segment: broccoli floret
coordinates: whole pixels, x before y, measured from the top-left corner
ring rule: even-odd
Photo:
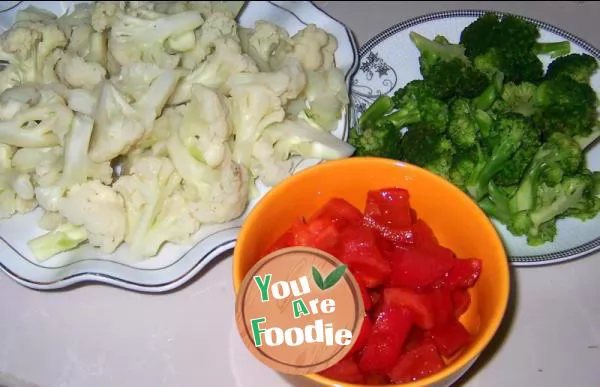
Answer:
[[[421,73],[425,80],[429,76],[429,72],[433,66],[441,62],[451,61],[457,59],[468,65],[469,61],[465,54],[465,49],[462,45],[456,44],[450,44],[445,38],[439,37],[433,40],[431,40],[413,31],[409,33],[409,37],[420,53],[419,61]]]
[[[402,131],[390,124],[377,126],[369,126],[359,135],[355,129],[351,130],[349,138],[349,143],[355,147],[355,151],[354,156],[363,157],[369,156],[396,159],[400,159],[400,145],[402,137]]]
[[[402,139],[400,147],[403,160],[428,170],[448,179],[455,149],[451,141],[437,130],[425,125],[416,125],[409,127]]]
[[[517,16],[509,15],[500,16],[492,13],[487,13],[466,27],[461,34],[460,42],[465,48],[465,53],[481,71],[491,75],[498,71],[502,72],[505,76],[506,81],[518,83],[525,81],[534,82],[541,80],[544,74],[542,63],[537,54],[562,55],[570,51],[570,44],[566,41],[561,42],[543,43],[536,42],[540,36],[539,30],[536,25]]]
[[[552,220],[542,224],[536,229],[530,230],[527,235],[527,243],[532,246],[538,246],[548,242],[552,242],[557,234],[556,221]]]
[[[590,106],[571,104],[573,105],[556,105],[543,109],[538,110],[532,117],[536,126],[540,128],[544,139],[546,139],[553,133],[557,132],[564,133],[570,136],[585,139],[581,144],[589,143],[588,136],[592,135],[593,140],[595,140],[593,129],[596,123],[597,114],[595,104]]]
[[[554,79],[560,76],[565,75],[580,83],[589,83],[592,76],[597,71],[599,66],[597,60],[593,57],[587,54],[575,54],[575,53],[557,58],[553,62],[549,64],[545,77],[547,79]]]
[[[483,110],[488,110],[501,96],[503,92],[504,86],[504,74],[500,72],[496,72],[492,77],[486,89],[479,95],[472,99],[473,105],[477,108]]]
[[[440,132],[445,131],[448,120],[448,107],[444,102],[434,97],[427,84],[423,81],[412,81],[403,88],[397,90],[392,98],[396,110],[390,114],[380,118],[375,123],[378,125],[385,125],[389,122],[397,128],[402,128],[412,124],[420,123],[425,125]]]
[[[512,215],[510,211],[509,198],[505,192],[492,181],[488,185],[488,196],[479,202],[480,207],[490,216],[505,224],[510,224]]]
[[[470,100],[463,99],[455,99],[451,104],[449,108],[448,135],[458,149],[466,149],[471,148],[478,144],[482,136],[487,137],[492,130],[493,122],[492,118],[484,111],[474,107]]]
[[[504,86],[501,97],[492,105],[492,110],[496,112],[512,112],[520,114],[524,116],[529,117],[533,115],[536,107],[535,102],[535,98],[537,86],[529,82],[523,82],[518,85],[512,82],[505,85]]]
[[[431,84],[436,96],[442,100],[446,100],[454,97],[473,98],[477,96],[485,90],[489,83],[487,75],[480,71],[470,64],[457,57],[449,61],[438,61],[430,66],[424,78],[427,82]]]
[[[482,138],[482,143],[489,157],[486,162],[480,173],[472,176],[467,184],[467,188],[470,195],[477,201],[481,200],[487,193],[489,182],[500,172],[509,165],[515,155],[521,148],[536,147],[539,140],[536,136],[530,120],[522,116],[514,114],[505,114],[498,117],[489,134]]]
[[[511,210],[515,213],[532,209],[536,207],[537,195],[539,185],[543,182],[544,177],[556,175],[556,171],[549,174],[543,174],[544,170],[557,168],[561,170],[563,175],[567,176],[573,174],[578,171],[583,161],[583,156],[581,150],[576,141],[567,135],[560,133],[555,133],[550,136],[546,142],[542,144],[536,153],[524,174],[524,176],[515,194],[511,199]]]

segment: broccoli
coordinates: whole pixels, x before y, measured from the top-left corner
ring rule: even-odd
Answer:
[[[451,60],[457,59],[468,65],[469,61],[465,54],[465,48],[458,44],[450,44],[445,38],[439,37],[433,40],[431,40],[411,30],[409,37],[420,53],[419,61],[421,73],[426,80],[432,67],[440,62],[453,61]]]
[[[512,160],[518,152],[529,152],[528,147],[537,147],[539,141],[529,119],[516,114],[505,114],[498,117],[490,132],[487,136],[482,137],[482,143],[485,151],[489,156],[480,172],[472,175],[467,183],[467,189],[470,195],[477,201],[481,200],[487,193],[489,182],[500,172],[511,165]]]
[[[568,41],[545,43],[538,42],[540,35],[538,27],[532,23],[514,15],[505,15],[501,17],[492,13],[486,13],[465,28],[461,33],[460,44],[465,47],[465,55],[472,60],[476,68],[489,75],[499,71],[505,75],[507,81],[518,83],[525,81],[536,82],[542,79],[544,74],[542,61],[538,58],[538,54],[563,55],[570,53],[570,45]]]
[[[443,134],[437,130],[425,125],[416,125],[409,127],[400,144],[401,159],[405,161],[426,169],[443,177],[448,179],[453,157],[456,151],[451,141]]]
[[[504,87],[504,73],[498,72],[493,75],[489,84],[486,89],[484,89],[482,93],[474,98],[472,102],[475,107],[479,109],[486,110],[493,106],[494,103],[500,98],[503,93]]]
[[[512,112],[520,114],[524,116],[529,117],[533,115],[536,108],[535,101],[535,97],[537,86],[529,82],[523,82],[518,85],[512,82],[504,85],[500,99],[496,100],[492,106],[492,110],[496,112]]]
[[[524,174],[524,176],[515,194],[511,199],[511,211],[515,213],[532,209],[536,207],[537,195],[538,187],[542,182],[546,182],[544,178],[555,176],[557,172],[541,173],[545,171],[555,169],[560,169],[562,175],[570,175],[576,173],[583,161],[582,152],[576,141],[567,135],[558,132],[551,135],[546,142],[542,144],[536,153]],[[550,181],[551,185],[556,181]]]
[[[547,79],[554,79],[560,76],[565,75],[580,83],[589,83],[592,76],[598,69],[599,66],[597,60],[593,57],[587,54],[577,54],[573,53],[565,56],[559,57],[549,64],[545,77]]]
[[[509,202],[509,198],[505,192],[492,181],[490,181],[488,185],[488,193],[489,195],[479,202],[479,206],[490,216],[505,224],[510,224],[512,220]]]
[[[493,124],[491,117],[484,111],[476,108],[467,99],[456,99],[450,104],[449,111],[449,117],[447,131],[450,138],[457,148],[462,149],[470,148],[478,144],[482,134],[485,136],[489,135]]]
[[[374,123],[374,121],[388,113],[393,109],[394,105],[392,98],[386,95],[380,95],[361,115],[358,121],[358,125],[359,129],[363,130],[367,128]]]
[[[403,88],[397,90],[392,98],[396,110],[389,114],[380,118],[375,121],[375,125],[385,125],[389,123],[400,129],[412,124],[422,123],[440,132],[444,132],[448,121],[448,107],[444,102],[434,97],[427,85],[424,81],[412,81]]]
[[[402,137],[402,131],[389,123],[381,125],[367,127],[360,135],[355,129],[351,130],[349,138],[349,143],[355,147],[355,151],[354,156],[370,156],[396,159],[400,159],[400,144]]]

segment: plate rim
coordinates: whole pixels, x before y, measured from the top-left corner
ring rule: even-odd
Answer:
[[[512,15],[533,23],[542,29],[560,36],[581,48],[600,61],[600,50],[585,40],[561,28],[535,18],[510,12],[487,9],[469,9],[453,9],[428,13],[411,18],[391,26],[380,32],[363,44],[359,50],[359,58],[361,63],[367,53],[384,41],[398,33],[420,24],[443,19],[478,17],[486,13],[494,13],[500,15]],[[512,266],[523,267],[540,266],[561,263],[585,257],[600,250],[600,234],[597,237],[578,246],[555,252],[537,255],[506,255]],[[353,95],[354,85],[351,85],[350,95]],[[353,103],[351,110],[355,111]]]
[[[16,282],[26,287],[36,290],[56,290],[68,288],[78,284],[82,285],[95,283],[144,293],[160,293],[174,290],[182,286],[195,276],[207,265],[216,258],[232,251],[235,246],[243,218],[252,210],[252,206],[248,206],[241,217],[232,220],[230,226],[211,233],[195,243],[175,261],[166,266],[153,269],[135,267],[126,263],[107,260],[103,261],[110,265],[125,265],[129,270],[142,271],[160,271],[177,264],[186,255],[192,253],[197,246],[208,238],[216,238],[214,245],[206,247],[207,252],[198,257],[190,267],[182,273],[178,273],[177,278],[169,278],[165,281],[142,283],[137,282],[126,276],[114,275],[105,272],[89,270],[80,270],[68,275],[57,276],[54,280],[41,282],[30,279],[10,269],[0,256],[0,270]],[[318,13],[343,29],[347,36],[351,51],[352,61],[344,76],[346,86],[350,97],[351,82],[360,62],[358,44],[354,33],[346,24],[331,16],[311,1],[289,2],[289,8],[284,1],[264,1],[270,5],[288,13],[301,23],[307,25],[314,22],[294,13],[295,9]],[[339,122],[343,124],[343,130],[340,136],[341,140],[346,141],[349,134],[352,104],[348,102],[344,120]],[[0,235],[0,249],[7,249],[30,265],[39,266],[25,257]],[[95,259],[84,258],[58,267],[46,267],[42,265],[44,270],[58,270],[63,269],[79,262],[88,262]],[[222,232],[234,232],[233,236],[220,239],[214,235]],[[10,11],[27,2],[21,1],[8,9],[0,11],[2,13]],[[250,2],[246,2],[242,11],[248,6]],[[322,159],[316,163],[323,163]]]

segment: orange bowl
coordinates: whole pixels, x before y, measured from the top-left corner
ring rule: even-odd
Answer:
[[[470,291],[472,300],[469,310],[461,317],[461,321],[474,336],[469,346],[455,357],[446,368],[437,373],[413,383],[402,384],[396,386],[446,386],[455,382],[475,361],[497,332],[506,311],[509,295],[509,264],[500,237],[490,220],[471,198],[446,180],[428,171],[406,163],[380,158],[362,158],[358,157],[326,162],[307,169],[287,179],[276,186],[259,201],[243,224],[234,252],[233,263],[233,281],[236,295],[245,275],[260,258],[261,252],[275,241],[299,217],[308,217],[332,198],[337,197],[345,199],[364,211],[367,191],[391,187],[400,187],[409,190],[411,206],[432,229],[441,244],[451,249],[461,258],[476,257],[482,259],[483,267],[478,283]],[[326,378],[317,374],[309,374],[308,378],[324,386],[356,386]]]

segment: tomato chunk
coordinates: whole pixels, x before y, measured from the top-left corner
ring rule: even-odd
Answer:
[[[389,376],[393,383],[403,384],[424,378],[441,370],[445,367],[445,363],[439,354],[435,345],[431,340],[424,340],[420,345],[404,354],[400,356],[399,360],[389,374]]]
[[[435,313],[434,317],[435,321],[434,325],[437,326],[443,325],[447,323],[455,317],[455,313],[452,296],[450,290],[443,288],[438,288],[432,290],[430,294],[433,307]]]
[[[396,362],[401,352],[404,343],[412,325],[412,314],[408,309],[393,307],[385,304],[378,312],[371,335],[360,358],[359,367],[364,373],[387,373]]]
[[[363,300],[365,311],[367,311],[371,309],[372,305],[371,297],[367,289],[364,285],[364,284],[359,281],[357,281],[360,289],[361,291],[361,295]]]
[[[423,329],[431,329],[435,324],[435,312],[431,297],[429,294],[419,293],[413,290],[406,288],[386,288],[384,291],[384,303],[390,305],[407,308],[413,312],[414,321],[416,325]]]
[[[369,317],[366,313],[358,336],[352,348],[346,356],[350,356],[362,350],[368,341],[371,335],[373,326]]]
[[[356,227],[348,227],[340,234],[340,244],[341,252],[338,257],[342,262],[346,263],[359,282],[361,282],[368,288],[375,287],[385,282],[388,278],[391,271],[390,265],[381,255],[376,245],[375,237],[371,229],[361,226]]]
[[[453,268],[449,273],[445,282],[450,289],[462,288],[468,288],[474,286],[480,276],[482,269],[482,260],[475,258],[468,259],[458,259]]]
[[[405,251],[397,253],[397,258],[392,261],[392,271],[390,279],[390,285],[396,287],[409,287],[417,290],[430,285],[439,280],[447,273],[451,270],[455,263],[455,257],[451,250],[440,246],[433,246],[425,247],[416,246]]]
[[[301,222],[294,224],[291,231],[294,236],[293,246],[304,246],[316,248],[322,250],[335,256],[338,254],[337,248],[340,235],[338,228],[331,221],[324,219],[316,219],[309,222]]]
[[[413,226],[413,230],[415,239],[415,244],[420,245],[438,245],[439,243],[432,230],[422,219],[417,219]]]
[[[331,367],[327,369],[320,372],[321,375],[331,379],[349,383],[364,383],[365,379],[358,366],[356,362],[351,358],[346,357]]]
[[[275,251],[292,246],[294,242],[294,234],[290,228],[275,241],[263,254],[263,257]]]
[[[441,354],[446,357],[451,357],[470,342],[471,336],[467,329],[456,319],[451,319],[448,323],[434,327],[434,328],[426,333],[426,336],[432,338]]]
[[[471,298],[469,293],[467,289],[457,289],[452,292],[452,297],[454,308],[454,314],[457,319],[464,314],[469,308],[471,302]]]
[[[369,191],[367,195],[367,199],[364,217],[364,224],[369,227],[378,231],[381,236],[396,243],[414,243],[414,237],[412,227],[412,221],[411,210],[409,202],[409,193],[405,189],[399,188],[389,188],[375,191]]]
[[[338,198],[334,198],[330,200],[309,219],[309,221],[322,218],[329,220],[338,226],[343,227],[347,226],[349,224],[361,224],[363,216],[360,210],[344,199]]]

